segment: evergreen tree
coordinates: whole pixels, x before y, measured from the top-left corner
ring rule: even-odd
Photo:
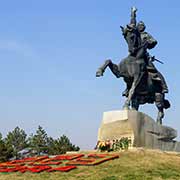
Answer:
[[[17,127],[11,132],[10,131],[4,141],[2,138],[2,136],[0,133],[0,161],[3,161],[8,159],[12,157],[19,158],[20,158],[20,153],[17,153],[25,148],[26,148],[30,149],[31,155],[41,155],[45,153],[46,155],[46,153],[51,155],[62,154],[66,153],[68,151],[77,151],[81,148],[72,144],[67,136],[63,135],[57,139],[53,139],[52,137],[48,137],[48,136],[45,130],[40,126],[38,126],[38,127],[35,134],[31,134],[29,138],[27,140],[27,136],[24,130]]]
[[[67,152],[68,151],[78,151],[80,148],[79,147],[72,144],[67,136],[63,135],[61,137],[55,140],[53,140],[52,137],[50,141],[49,139],[50,144],[49,142],[49,154],[63,154]]]
[[[12,146],[13,150],[13,156],[16,156],[14,157],[19,158],[18,152],[27,147],[27,135],[24,130],[19,128],[20,127],[16,127],[12,132],[9,132],[5,140],[6,143],[8,147]]]
[[[11,145],[6,144],[2,138],[1,132],[0,134],[0,162],[2,162],[6,161],[13,156],[13,149]]]
[[[30,146],[39,156],[42,153],[47,153],[48,151],[48,137],[46,131],[40,126],[39,125],[37,131],[36,129],[36,133],[34,136],[33,133],[29,139]]]

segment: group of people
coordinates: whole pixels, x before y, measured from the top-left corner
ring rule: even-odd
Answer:
[[[153,48],[157,45],[157,42],[149,33],[145,31],[146,27],[144,23],[144,22],[141,21],[137,23],[136,20],[136,14],[137,10],[134,6],[131,10],[131,17],[130,24],[129,24],[125,27],[120,26],[124,37],[128,45],[129,55],[130,56],[134,57],[137,59],[143,59],[146,65],[146,70],[152,74],[152,79],[156,81],[159,81],[160,84],[162,89],[162,93],[168,93],[168,87],[165,80],[163,76],[156,68],[153,63],[154,60],[156,60],[154,56],[151,56],[147,51]],[[127,86],[127,89],[123,92],[123,96],[128,96],[129,89]]]

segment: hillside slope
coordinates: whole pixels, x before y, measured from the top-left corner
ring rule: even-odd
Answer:
[[[45,179],[52,180],[152,180],[165,180],[163,179],[172,180],[180,180],[180,154],[176,153],[170,153],[152,150],[138,149],[134,149],[136,150],[131,150],[124,152],[119,153],[120,158],[106,162],[100,165],[89,167],[85,166],[83,167],[79,167],[76,169],[66,173],[59,172],[55,172],[51,173],[43,172],[38,174],[28,173],[10,173],[8,174],[0,173],[0,180],[47,180]]]

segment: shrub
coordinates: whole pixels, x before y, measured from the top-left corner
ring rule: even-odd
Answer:
[[[131,139],[130,139],[126,137],[123,137],[120,139],[113,140],[109,141],[111,140],[102,141],[98,141],[97,145],[97,149],[99,149],[101,151],[109,151],[107,152],[112,151],[127,150],[131,144]]]

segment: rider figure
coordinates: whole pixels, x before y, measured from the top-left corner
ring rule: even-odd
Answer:
[[[160,81],[160,82],[162,89],[162,93],[168,93],[168,88],[165,80],[163,76],[156,68],[153,63],[154,59],[154,57],[150,56],[147,50],[150,49],[154,48],[156,46],[157,42],[149,33],[145,32],[145,30],[146,26],[145,26],[144,22],[140,21],[136,26],[136,12],[137,10],[134,6],[131,10],[131,19],[130,24],[127,25],[126,28],[121,27],[123,34],[128,44],[129,52],[131,56],[136,56],[136,58],[144,58],[146,65],[147,70],[153,73],[153,80]],[[123,92],[123,96],[127,96],[128,94],[129,88],[128,88]]]
[[[155,47],[157,43],[157,42],[149,33],[145,32],[145,30],[146,26],[145,26],[144,22],[140,21],[137,26],[138,31],[140,34],[140,36],[142,44],[144,44],[145,55],[147,60],[147,70],[153,72],[154,74],[153,79],[156,80],[160,81],[162,88],[162,93],[168,93],[168,88],[165,80],[163,76],[156,68],[153,63],[154,59],[154,57],[150,56],[150,55],[147,51],[147,49],[151,49]],[[138,54],[137,55],[138,57]]]

